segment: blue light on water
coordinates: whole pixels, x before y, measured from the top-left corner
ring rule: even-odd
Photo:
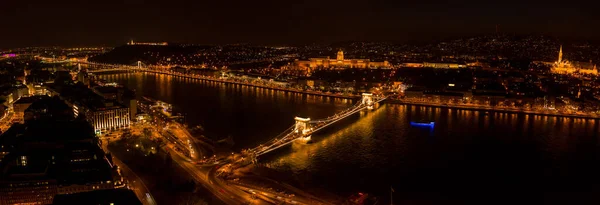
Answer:
[[[424,123],[420,122],[410,122],[411,126],[424,127],[428,127],[433,128],[435,126],[435,122]]]

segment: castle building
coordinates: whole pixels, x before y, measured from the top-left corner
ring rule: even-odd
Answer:
[[[169,44],[166,42],[134,42],[132,39],[131,41],[126,44],[131,46],[133,45],[137,45],[154,46],[166,46]]]
[[[378,62],[373,62],[368,59],[344,59],[344,52],[341,50],[337,52],[337,59],[330,59],[329,57],[323,58],[309,58],[309,60],[295,60],[294,65],[295,69],[302,70],[308,70],[309,72],[316,69],[323,68],[329,69],[332,68],[376,68],[389,67],[390,65],[388,61]]]
[[[562,46],[560,46],[558,57],[558,59],[553,65],[551,69],[551,72],[557,74],[575,74],[573,73],[592,75],[598,75],[598,71],[597,66],[590,61],[589,63],[587,62],[570,62],[566,60],[563,60],[563,55]]]

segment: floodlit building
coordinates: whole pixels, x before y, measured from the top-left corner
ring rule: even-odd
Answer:
[[[559,50],[558,59],[553,65],[551,69],[551,72],[557,74],[570,74],[577,73],[591,75],[598,75],[598,71],[597,66],[590,61],[589,63],[585,62],[572,62],[565,60],[563,60],[563,56],[562,45]]]
[[[389,67],[390,65],[388,61],[378,62],[373,62],[368,59],[344,59],[344,52],[341,50],[337,52],[337,59],[330,59],[329,57],[323,58],[309,58],[309,60],[298,60],[294,61],[294,68],[301,70],[308,70],[309,72],[315,69],[322,68],[376,68]]]
[[[423,67],[439,68],[450,69],[466,68],[466,66],[465,64],[453,63],[436,63],[424,62],[423,65]]]
[[[104,93],[100,92],[96,93],[95,91],[84,86],[71,85],[65,86],[49,85],[48,88],[51,91],[52,95],[58,95],[72,108],[75,116],[84,115],[85,119],[94,127],[94,131],[99,134],[108,131],[129,128],[130,124],[131,116],[130,108],[124,105],[112,97],[119,97],[114,95],[109,92]]]
[[[96,93],[101,96],[106,100],[111,100],[117,102],[125,107],[129,108],[130,121],[136,117],[137,113],[137,101],[135,97],[135,92],[124,87],[114,86],[98,86],[91,89]]]
[[[138,45],[155,46],[166,46],[169,44],[166,42],[134,42],[132,39],[131,41],[126,44],[129,45]]]
[[[427,68],[446,69],[453,69],[466,68],[467,66],[468,65],[459,63],[441,62],[425,62],[421,63],[415,62],[411,62],[409,63],[405,63],[399,64],[403,67],[416,68]]]
[[[86,119],[92,124],[96,133],[101,133],[106,131],[115,130],[126,128],[129,128],[130,124],[130,112],[129,108],[120,105],[116,105],[109,102],[103,105],[98,106],[94,106],[84,107]]]

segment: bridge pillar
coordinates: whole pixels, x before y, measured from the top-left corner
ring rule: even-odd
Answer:
[[[371,93],[362,93],[362,105],[367,106],[367,109],[371,110],[372,108],[373,110],[373,105],[374,103],[373,98],[373,94]]]
[[[294,131],[296,133],[298,133],[304,136],[305,135],[311,131],[312,131],[312,129],[309,122],[310,122],[310,118],[307,118],[295,117],[295,122],[296,120]]]
[[[251,154],[250,159],[252,164],[257,164],[258,160],[255,154]]]
[[[142,68],[142,62],[141,61],[137,61],[137,68],[140,69]]]

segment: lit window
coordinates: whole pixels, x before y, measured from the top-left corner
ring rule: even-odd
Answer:
[[[27,164],[27,157],[25,156],[21,156],[20,161],[21,166],[26,166]]]

